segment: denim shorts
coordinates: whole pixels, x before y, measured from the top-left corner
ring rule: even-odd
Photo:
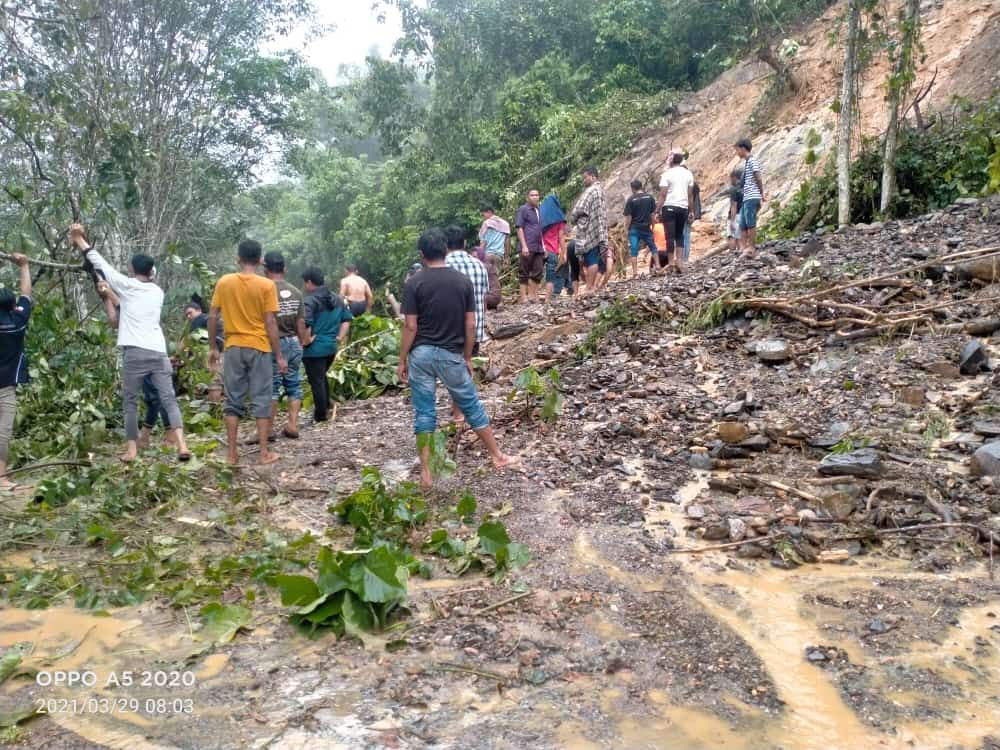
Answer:
[[[301,368],[303,352],[302,346],[296,336],[281,338],[280,343],[282,355],[288,363],[288,372],[284,375],[279,374],[276,358],[272,355],[273,378],[272,383],[272,400],[276,401],[280,400],[282,389],[287,398],[291,401],[300,401],[304,398],[301,377]]]
[[[761,205],[760,199],[744,199],[740,213],[739,225],[741,230],[752,229],[757,227],[757,215]]]
[[[420,345],[411,351],[408,360],[408,371],[414,415],[414,430],[416,434],[433,433],[437,427],[436,404],[436,387],[438,380],[444,384],[454,402],[462,412],[472,430],[479,430],[489,425],[489,419],[482,405],[463,356],[443,348],[429,345]]]
[[[643,243],[649,248],[652,253],[658,252],[652,232],[649,230],[641,230],[635,227],[630,227],[629,234],[630,256],[633,258],[637,258]]]
[[[584,267],[598,266],[605,265],[600,246],[598,245],[586,251],[583,257],[583,263]]]

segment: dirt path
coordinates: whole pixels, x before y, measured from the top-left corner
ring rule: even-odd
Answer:
[[[272,592],[254,602],[252,628],[215,649],[199,641],[190,612],[153,602],[100,615],[64,608],[0,612],[0,649],[28,641],[58,669],[95,672],[102,684],[86,690],[12,679],[0,686],[0,714],[37,700],[52,701],[49,717],[29,723],[19,746],[31,748],[550,748],[867,750],[871,748],[988,750],[1000,742],[1000,586],[991,578],[982,540],[954,528],[876,539],[875,530],[939,520],[941,513],[995,528],[1000,507],[994,481],[968,476],[968,460],[1000,404],[1000,379],[986,371],[960,378],[938,364],[954,361],[965,337],[930,333],[889,341],[869,339],[847,349],[824,347],[824,337],[787,321],[739,316],[701,332],[682,334],[683,319],[651,316],[668,299],[692,309],[738,282],[776,288],[814,281],[782,255],[741,266],[720,256],[682,277],[623,282],[601,299],[503,311],[496,323],[527,322],[525,334],[490,346],[492,381],[482,389],[503,445],[525,458],[526,473],[495,474],[467,435],[457,447],[458,472],[429,498],[433,509],[443,513],[463,487],[476,494],[480,516],[494,512],[535,560],[500,584],[475,576],[411,580],[411,627],[400,650],[386,651],[385,642],[304,638],[290,627]],[[362,467],[374,464],[396,480],[413,476],[410,407],[403,396],[339,405],[336,421],[278,445],[283,461],[262,479],[247,473],[256,495],[213,498],[288,532],[342,535],[328,509],[333,496],[356,488]],[[814,267],[836,279],[894,265],[927,233],[898,226],[892,240],[862,232],[827,238]],[[555,425],[527,418],[507,398],[514,373],[531,362],[543,369],[557,361],[566,403]],[[862,441],[883,456],[878,475],[826,480],[816,470],[827,451],[810,444],[840,421],[851,423],[844,437]],[[987,206],[931,220],[968,246],[986,246],[1000,230]],[[109,673],[176,670],[179,685],[105,687]],[[747,343],[779,334],[795,349],[786,363],[766,365],[748,352]],[[753,450],[718,440],[718,421],[728,414],[752,436]],[[139,710],[97,711],[71,702],[89,696],[140,700]],[[921,280],[929,294],[967,293],[946,274]],[[740,546],[705,554],[676,552],[735,538]],[[588,340],[592,324],[618,315],[600,340]],[[920,407],[899,398],[903,388],[920,390]],[[1000,338],[982,340],[994,359],[1000,354]],[[760,478],[780,481],[794,493],[759,484]],[[840,564],[809,564],[830,551]],[[594,353],[580,359],[573,351],[589,341]],[[512,604],[481,611],[524,592]]]

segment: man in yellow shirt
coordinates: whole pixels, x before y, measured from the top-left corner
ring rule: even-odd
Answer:
[[[259,242],[244,239],[238,246],[239,272],[225,275],[217,283],[211,303],[208,324],[210,352],[209,363],[212,368],[218,367],[219,353],[216,336],[220,312],[226,323],[225,350],[223,377],[226,394],[224,413],[227,436],[228,464],[238,465],[237,436],[239,419],[246,413],[244,402],[248,396],[256,422],[260,448],[259,464],[272,464],[280,457],[268,449],[268,438],[271,432],[273,367],[271,352],[275,353],[276,364],[281,375],[287,373],[288,365],[281,352],[276,316],[279,310],[277,288],[274,282],[257,274],[263,252]]]

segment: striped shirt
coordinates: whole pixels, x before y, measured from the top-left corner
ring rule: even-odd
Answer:
[[[743,200],[762,200],[762,194],[754,175],[760,175],[762,171],[760,163],[753,155],[747,157],[743,171]]]
[[[484,264],[464,250],[448,251],[445,261],[447,266],[465,275],[472,283],[474,295],[476,326],[476,342],[485,342],[485,303],[484,299],[489,290],[489,281],[488,272]]]

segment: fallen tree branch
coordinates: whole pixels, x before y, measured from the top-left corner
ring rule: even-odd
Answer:
[[[11,469],[4,473],[0,474],[0,478],[19,473],[27,472],[35,470],[61,466],[88,467],[94,465],[89,461],[70,461],[56,461],[44,463],[30,464]]]
[[[534,594],[534,591],[528,591],[508,598],[480,609],[473,612],[473,616],[479,616],[507,605]]]
[[[85,268],[81,265],[74,265],[41,259],[29,258],[28,260],[29,264],[38,267],[79,272],[84,272]],[[0,259],[13,261],[13,257],[11,254],[0,252]]]
[[[747,544],[759,544],[772,543],[771,537],[764,537],[757,539],[747,539],[740,541],[702,547],[686,548],[675,548],[668,551],[669,553],[684,554],[692,554],[720,550],[735,548]]]

